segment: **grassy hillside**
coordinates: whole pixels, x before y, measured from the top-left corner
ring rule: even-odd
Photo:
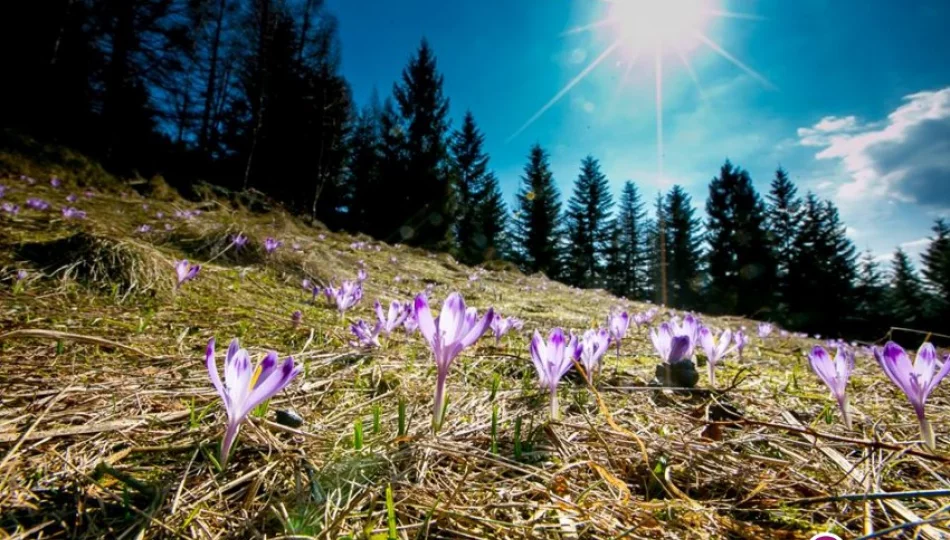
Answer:
[[[599,291],[581,291],[499,266],[494,270],[463,267],[450,257],[321,230],[259,205],[253,213],[236,197],[206,195],[204,202],[186,202],[157,181],[133,186],[112,180],[96,167],[45,156],[41,161],[8,154],[0,156],[4,201],[20,205],[19,214],[0,213],[0,529],[18,538],[274,538],[279,537],[388,538],[390,515],[398,538],[806,538],[831,529],[848,538],[908,522],[939,518],[919,531],[935,539],[949,499],[922,494],[900,500],[855,501],[843,495],[947,488],[950,405],[947,388],[939,388],[927,406],[938,437],[938,455],[917,445],[917,422],[905,400],[868,355],[860,355],[850,389],[855,429],[845,430],[825,387],[809,370],[804,354],[817,341],[778,337],[753,338],[742,360],[728,358],[718,370],[719,390],[709,391],[703,367],[699,391],[677,392],[647,387],[658,361],[644,329],[626,338],[619,357],[612,350],[594,390],[572,375],[560,385],[561,419],[548,421],[547,395],[539,390],[528,353],[530,335],[557,326],[580,331],[602,323],[612,308],[646,309]],[[436,368],[422,336],[397,332],[375,351],[354,348],[348,324],[358,318],[373,320],[372,301],[407,300],[429,287],[435,307],[452,291],[460,291],[469,305],[525,319],[525,329],[502,340],[500,347],[487,335],[455,362],[448,383],[449,406],[445,426],[434,436],[429,428]],[[204,349],[210,337],[217,337],[219,366],[228,340],[237,336],[256,360],[269,349],[302,363],[303,373],[244,425],[230,464],[220,473],[211,462],[224,428],[224,411],[204,366]],[[362,260],[368,274],[363,301],[342,318],[322,297],[314,303],[300,285],[304,277],[322,284],[354,278]],[[173,264],[183,257],[203,265],[198,277],[175,292]],[[298,429],[275,422],[275,412],[293,408],[305,421]],[[713,328],[753,326],[755,322],[702,317]],[[270,256],[260,247],[268,235],[285,243]],[[29,196],[53,203],[45,212],[24,207]],[[400,403],[405,405],[408,435],[397,436]],[[239,252],[229,242],[239,231],[252,241]],[[66,219],[63,205],[86,211],[85,219]],[[354,424],[362,422],[362,447],[354,443]],[[304,314],[299,327],[290,322],[295,309]],[[49,184],[51,174],[64,180],[58,189]]]

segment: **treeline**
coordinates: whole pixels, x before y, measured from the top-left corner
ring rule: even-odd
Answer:
[[[764,199],[757,193],[747,172],[727,161],[710,184],[704,216],[699,214],[687,192],[678,185],[648,203],[633,182],[625,182],[617,203],[596,158],[585,157],[565,207],[542,146],[529,149],[514,209],[508,210],[484,148],[484,137],[471,112],[454,128],[434,51],[423,41],[388,94],[358,109],[342,73],[336,21],[319,0],[34,0],[0,5],[2,25],[3,73],[9,75],[0,104],[4,127],[81,149],[120,174],[162,175],[181,188],[201,179],[234,189],[257,189],[284,203],[289,210],[321,221],[332,228],[363,232],[382,240],[453,252],[465,264],[504,260],[580,287],[602,287],[624,297],[720,314],[736,314],[773,320],[793,329],[834,335],[878,337],[891,325],[940,329],[950,314],[950,227],[938,220],[919,276],[906,254],[898,250],[891,268],[882,267],[869,253],[859,257],[833,204],[809,192],[801,197],[783,169],[778,170]]]

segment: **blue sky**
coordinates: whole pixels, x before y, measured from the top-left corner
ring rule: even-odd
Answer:
[[[339,20],[344,70],[358,102],[365,103],[375,88],[384,98],[424,35],[437,54],[455,127],[466,110],[471,110],[486,137],[487,150],[509,201],[513,200],[529,147],[537,141],[551,153],[552,168],[566,201],[584,155],[598,157],[617,194],[623,181],[634,180],[648,200],[675,183],[685,186],[699,206],[705,200],[708,183],[726,158],[748,170],[763,193],[778,164],[786,168],[803,192],[810,189],[837,202],[858,249],[871,249],[883,259],[899,245],[919,254],[934,218],[950,215],[950,66],[949,1],[709,0],[707,7],[755,16],[751,18],[712,17],[699,28],[707,37],[752,70],[748,72],[701,43],[683,53],[695,74],[695,80],[669,45],[662,57],[663,175],[659,174],[654,54],[646,50],[634,59],[636,47],[628,39],[541,116],[521,131],[523,124],[623,34],[621,24],[565,35],[568,30],[603,19],[610,9],[602,0],[327,0],[328,8]]]

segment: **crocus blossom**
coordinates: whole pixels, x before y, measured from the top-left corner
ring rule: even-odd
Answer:
[[[74,203],[78,200],[78,196],[75,194],[69,194],[66,198],[67,202]]]
[[[734,335],[735,347],[734,347],[737,352],[738,359],[741,361],[743,351],[748,341],[748,339],[745,334],[745,330],[744,327],[736,330]]]
[[[357,279],[359,282],[363,282],[367,280],[368,276],[367,272],[364,268],[360,267],[357,273]]]
[[[59,188],[61,185],[61,181],[58,177],[54,176],[50,178],[50,185],[54,188]]]
[[[874,356],[890,379],[905,393],[918,418],[922,439],[929,449],[935,449],[935,441],[932,428],[925,414],[926,400],[937,385],[950,371],[950,356],[945,357],[942,365],[938,361],[936,349],[931,343],[924,343],[918,350],[915,361],[912,363],[906,351],[899,345],[890,341],[882,348],[874,348]]]
[[[302,321],[303,315],[300,310],[296,310],[292,313],[291,320],[292,324],[294,328],[298,327]]]
[[[714,387],[716,383],[715,370],[716,365],[724,358],[728,351],[728,348],[732,340],[732,332],[728,329],[722,332],[717,340],[709,328],[702,326],[699,330],[699,342],[703,349],[707,358],[708,373],[710,386]]]
[[[136,230],[136,232],[143,234],[145,234],[151,232],[152,228],[150,225],[146,224],[141,224]]]
[[[674,333],[674,327],[669,323],[663,323],[657,328],[653,328],[650,333],[651,340],[658,354],[665,364],[672,364],[686,360],[690,357],[689,352],[692,348],[692,339],[690,335],[686,334],[678,334]]]
[[[463,350],[476,342],[487,330],[494,315],[492,308],[479,320],[475,308],[467,308],[462,295],[454,291],[444,302],[439,316],[433,319],[426,296],[422,294],[418,295],[414,301],[415,311],[421,333],[432,350],[437,369],[437,378],[434,401],[433,428],[436,432],[441,428],[444,412],[444,393],[446,381],[452,362]]]
[[[621,341],[626,335],[629,326],[630,320],[629,314],[625,311],[618,314],[614,314],[609,317],[607,326],[612,340],[616,343],[617,353],[618,359],[620,355]]]
[[[379,335],[381,328],[381,323],[377,323],[372,329],[364,320],[360,319],[357,322],[351,325],[351,332],[356,336],[357,340],[356,344],[365,347],[373,347],[377,348],[381,346],[379,339]]]
[[[46,210],[50,208],[50,204],[43,199],[35,198],[28,198],[26,201],[26,206],[32,209],[41,211]]]
[[[189,265],[189,260],[184,259],[179,261],[176,264],[175,268],[177,276],[177,282],[176,289],[181,287],[184,283],[193,279],[196,277],[200,270],[200,264]]]
[[[280,247],[284,242],[277,240],[272,237],[266,237],[264,243],[265,251],[269,254],[273,252]]]
[[[4,202],[0,207],[3,211],[12,215],[17,215],[20,209],[18,205],[7,202]]]
[[[494,334],[496,346],[500,345],[501,338],[508,332],[513,329],[520,330],[523,326],[523,321],[514,317],[504,317],[497,313],[495,313],[491,323],[491,328]]]
[[[392,301],[389,306],[388,311],[384,311],[381,303],[377,300],[374,305],[378,320],[378,323],[383,333],[389,336],[391,332],[403,324],[409,314],[404,305],[397,301]]]
[[[363,291],[361,282],[347,281],[343,281],[338,289],[331,286],[327,287],[324,292],[336,305],[341,314],[348,309],[354,306],[361,300]]]
[[[206,365],[212,383],[223,401],[227,415],[227,425],[220,451],[220,464],[225,467],[242,422],[252,410],[284,389],[300,372],[300,368],[295,365],[292,357],[286,358],[278,365],[276,352],[269,352],[253,370],[249,356],[245,349],[240,349],[238,338],[233,339],[228,349],[224,369],[224,383],[219,375],[215,359],[215,341],[213,337],[209,342],[206,351]]]
[[[550,415],[552,420],[557,419],[559,410],[558,406],[557,389],[558,384],[561,379],[573,365],[572,358],[577,348],[576,336],[571,336],[569,342],[560,328],[555,328],[550,332],[547,343],[536,330],[530,345],[530,351],[531,359],[538,373],[540,386],[550,392]]]
[[[7,186],[2,184],[0,184],[0,198],[2,198],[5,194],[7,190]]]
[[[609,348],[610,340],[609,332],[605,329],[599,329],[597,330],[587,330],[578,344],[575,351],[575,356],[583,365],[587,375],[592,381],[595,372],[599,371],[602,359]]]
[[[848,381],[854,367],[854,353],[844,348],[838,348],[836,354],[833,359],[823,347],[816,345],[808,355],[809,362],[816,375],[827,385],[838,404],[842,417],[847,428],[851,429],[851,422],[846,391]]]
[[[28,277],[28,273],[25,269],[21,269],[17,271],[16,278],[17,281],[22,281]]]
[[[86,216],[86,212],[72,207],[62,207],[62,213],[63,217],[67,219],[84,219]]]
[[[771,334],[773,330],[773,325],[769,323],[758,323],[758,334],[760,338],[765,338]]]
[[[415,303],[410,300],[405,307],[407,315],[404,321],[403,326],[408,336],[411,335],[418,330],[419,327],[417,314],[415,310]]]
[[[239,250],[247,245],[248,241],[248,237],[242,233],[238,233],[232,236],[232,243],[235,248]]]

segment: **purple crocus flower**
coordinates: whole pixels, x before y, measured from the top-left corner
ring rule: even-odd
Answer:
[[[196,277],[200,270],[200,265],[196,264],[190,266],[188,260],[184,259],[179,261],[176,264],[175,268],[177,276],[177,282],[176,289],[180,288],[184,283],[193,279]]]
[[[156,213],[156,218],[160,220],[164,218],[164,213],[160,211],[159,211],[157,212]]]
[[[18,214],[19,210],[20,209],[18,205],[7,202],[4,202],[0,207],[3,211],[8,213],[14,215]]]
[[[366,270],[365,269],[365,268],[360,267],[357,273],[357,280],[362,283],[368,279],[368,275]]]
[[[50,208],[50,204],[43,199],[35,198],[28,198],[26,201],[26,206],[32,209],[42,211],[46,210]]]
[[[738,359],[741,361],[743,351],[748,341],[748,339],[745,334],[744,328],[739,328],[734,335],[735,347],[734,347],[737,352]]]
[[[302,321],[303,315],[300,310],[296,310],[292,313],[291,320],[292,324],[294,328],[298,327]]]
[[[556,420],[559,413],[557,391],[557,385],[561,379],[573,365],[572,358],[577,348],[576,336],[571,336],[570,341],[567,340],[561,328],[555,328],[550,332],[547,343],[536,330],[530,345],[530,351],[531,359],[538,373],[540,386],[550,392],[550,416],[552,420]]]
[[[663,323],[657,328],[653,328],[650,333],[651,340],[658,354],[665,364],[672,364],[683,361],[688,361],[691,355],[690,352],[693,348],[691,336],[687,334],[680,334],[674,333],[674,327],[669,323]]]
[[[277,240],[272,237],[266,237],[264,243],[265,251],[269,254],[273,252],[280,247],[284,242]]]
[[[248,237],[242,233],[238,233],[232,236],[232,244],[234,245],[235,249],[239,250],[248,244]]]
[[[327,287],[324,292],[336,305],[342,316],[343,312],[357,304],[361,300],[363,292],[361,283],[350,281],[343,281],[338,289],[331,286]]]
[[[418,295],[414,302],[416,315],[421,333],[432,350],[437,369],[437,379],[434,402],[433,428],[436,432],[441,428],[444,412],[444,395],[446,381],[453,360],[467,347],[475,343],[487,330],[494,315],[492,308],[479,320],[475,308],[467,308],[463,298],[458,292],[453,292],[444,302],[439,316],[433,319],[426,296],[422,294]]]
[[[209,342],[206,351],[206,365],[212,383],[224,403],[227,414],[227,426],[220,450],[220,461],[222,468],[226,465],[242,422],[252,410],[284,389],[300,372],[300,368],[294,365],[293,357],[286,358],[278,365],[276,352],[270,351],[253,370],[249,356],[245,349],[240,349],[238,338],[233,339],[228,349],[224,369],[224,382],[223,385],[215,361],[215,341],[213,337]]]
[[[165,223],[164,225],[164,229],[167,231],[171,231],[173,230],[173,226],[169,223]]]
[[[356,337],[358,341],[354,344],[365,347],[376,348],[380,347],[379,336],[382,324],[377,322],[376,326],[371,328],[364,320],[360,319],[351,326],[351,331]]]
[[[20,180],[25,181],[30,185],[34,185],[37,181],[35,179],[27,175],[20,175]]]
[[[66,198],[67,202],[74,203],[78,200],[78,196],[75,194],[69,194]]]
[[[378,324],[383,332],[388,336],[392,333],[391,332],[404,323],[409,314],[404,305],[397,301],[392,301],[386,313],[378,299],[374,305],[378,320]]]
[[[504,317],[497,313],[495,313],[491,323],[491,328],[495,336],[496,346],[500,345],[501,338],[508,332],[513,329],[517,330],[521,330],[523,326],[523,321],[517,318],[511,317]]]
[[[95,196],[95,192],[90,190],[88,190],[83,193],[84,197],[88,198],[92,198]]]
[[[411,335],[418,330],[419,326],[417,314],[415,310],[415,303],[411,301],[406,304],[405,308],[407,315],[404,321],[403,326],[408,336]]]
[[[84,219],[86,216],[86,212],[72,207],[62,207],[62,213],[63,217],[67,219]]]
[[[144,234],[151,232],[152,228],[150,225],[146,224],[142,224],[135,230],[139,233]]]
[[[616,344],[618,360],[620,356],[621,341],[626,335],[629,326],[630,320],[629,314],[625,311],[621,313],[612,315],[608,318],[607,325],[611,338]]]
[[[50,178],[50,185],[55,188],[59,188],[61,185],[61,181],[58,177],[54,176]]]
[[[310,280],[306,278],[302,280],[302,288],[306,291],[312,294],[312,302],[316,302],[317,297],[321,291],[321,287]]]
[[[834,360],[822,346],[815,346],[808,355],[809,361],[814,372],[829,388],[839,407],[842,417],[847,428],[851,429],[851,420],[846,392],[848,381],[854,367],[854,353],[844,348],[838,348]]]
[[[324,241],[326,239],[326,235],[321,233],[317,235],[317,239],[320,241]]]
[[[609,332],[605,329],[599,329],[597,330],[587,330],[578,344],[577,344],[575,356],[582,364],[590,381],[593,382],[594,373],[599,371],[602,359],[609,347],[610,341]]]
[[[5,194],[7,190],[7,186],[2,184],[0,184],[0,198],[2,198]]]
[[[761,338],[765,338],[771,334],[774,328],[772,324],[768,323],[758,323],[758,336]]]
[[[950,372],[950,355],[944,358],[943,364],[939,363],[936,350],[931,343],[924,343],[919,349],[913,364],[903,348],[894,342],[888,342],[884,347],[874,349],[875,358],[892,381],[896,385],[904,392],[914,409],[920,423],[921,437],[929,449],[935,449],[935,441],[932,428],[925,415],[925,402],[938,383]]]
[[[716,385],[715,369],[716,365],[724,358],[727,353],[727,349],[732,340],[732,332],[728,329],[722,332],[717,340],[709,328],[702,326],[699,330],[699,342],[703,349],[707,358],[708,373],[711,388]]]
[[[17,271],[16,278],[17,281],[21,281],[25,280],[28,276],[28,272],[23,269],[21,269]]]

